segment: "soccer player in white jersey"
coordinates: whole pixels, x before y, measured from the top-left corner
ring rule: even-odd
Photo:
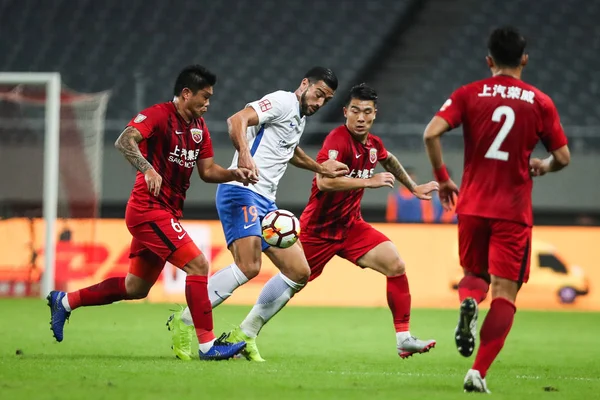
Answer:
[[[301,247],[298,243],[286,249],[271,247],[262,239],[261,220],[268,213],[278,208],[275,203],[277,187],[287,167],[288,162],[297,167],[309,170],[330,178],[346,175],[349,171],[345,164],[331,159],[320,164],[305,154],[298,145],[306,123],[306,117],[313,115],[332,98],[338,85],[338,80],[331,69],[315,67],[307,72],[295,92],[277,91],[251,103],[228,119],[229,134],[236,149],[231,168],[248,168],[258,176],[258,183],[251,185],[223,184],[218,186],[216,200],[219,217],[226,237],[227,245],[233,256],[234,263],[220,270],[209,279],[208,287],[210,300],[213,308],[219,305],[230,296],[234,290],[256,276],[261,269],[261,251],[265,253],[281,272],[265,285],[252,311],[266,323],[306,284],[310,275],[310,268]],[[172,314],[166,325],[173,331],[173,352],[179,359],[188,360],[192,357],[191,345],[194,331],[189,308]],[[230,340],[243,337],[250,349],[244,355],[253,361],[263,361],[256,347],[255,339],[260,327],[247,327],[243,325],[230,333]]]

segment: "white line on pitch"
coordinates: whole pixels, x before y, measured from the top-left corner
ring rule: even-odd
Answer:
[[[425,377],[441,377],[446,378],[451,377],[453,378],[462,377],[462,374],[452,374],[448,373],[444,374],[436,373],[401,372],[376,372],[354,371],[335,371],[331,370],[329,371],[304,371],[310,373],[321,374],[323,373],[335,375],[375,376],[392,376]],[[596,377],[586,377],[554,376],[546,376],[517,375],[513,378],[528,380],[555,380],[578,381],[600,381],[600,378]],[[281,371],[275,370],[270,370],[267,372],[278,373]]]

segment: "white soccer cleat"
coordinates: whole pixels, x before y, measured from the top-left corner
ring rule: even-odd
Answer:
[[[416,353],[422,353],[429,352],[430,349],[434,348],[436,344],[436,340],[422,340],[418,339],[413,336],[408,336],[405,340],[401,342],[397,349],[399,356],[404,359],[411,356]]]
[[[464,379],[464,383],[463,387],[465,392],[469,392],[492,393],[488,390],[485,378],[482,378],[479,371],[471,369],[470,368]]]
[[[477,303],[474,299],[469,297],[461,302],[459,320],[455,332],[455,341],[457,349],[462,356],[466,357],[471,356],[476,346],[477,328],[478,308]]]

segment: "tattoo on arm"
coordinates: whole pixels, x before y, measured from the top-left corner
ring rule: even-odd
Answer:
[[[399,161],[393,154],[388,152],[388,157],[382,162],[382,166],[389,172],[393,174],[396,178],[400,182],[408,189],[412,192],[416,184],[410,177],[403,167]]]
[[[143,140],[143,138],[139,131],[133,127],[127,127],[121,134],[115,143],[115,146],[136,169],[144,174],[149,169],[153,167],[143,156],[139,148],[138,143]]]

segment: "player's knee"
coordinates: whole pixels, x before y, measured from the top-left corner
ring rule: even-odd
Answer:
[[[390,277],[397,276],[401,275],[405,273],[405,265],[404,261],[399,258],[397,258],[394,262],[389,265],[388,270],[386,275]]]
[[[311,273],[310,268],[306,265],[302,265],[297,267],[293,269],[286,270],[285,273],[286,276],[296,283],[303,285],[307,283],[310,277]]]
[[[236,262],[236,264],[240,270],[244,273],[248,280],[251,280],[259,274],[261,267],[261,260],[259,259],[257,260],[253,260],[249,261],[241,260]]]
[[[139,279],[125,279],[125,285],[127,294],[127,298],[131,300],[136,299],[141,299],[146,298],[150,290],[151,286],[143,282]]]
[[[201,255],[195,258],[191,261],[187,263],[183,269],[188,275],[204,276],[208,276],[209,270],[209,266],[208,262],[205,257]]]

